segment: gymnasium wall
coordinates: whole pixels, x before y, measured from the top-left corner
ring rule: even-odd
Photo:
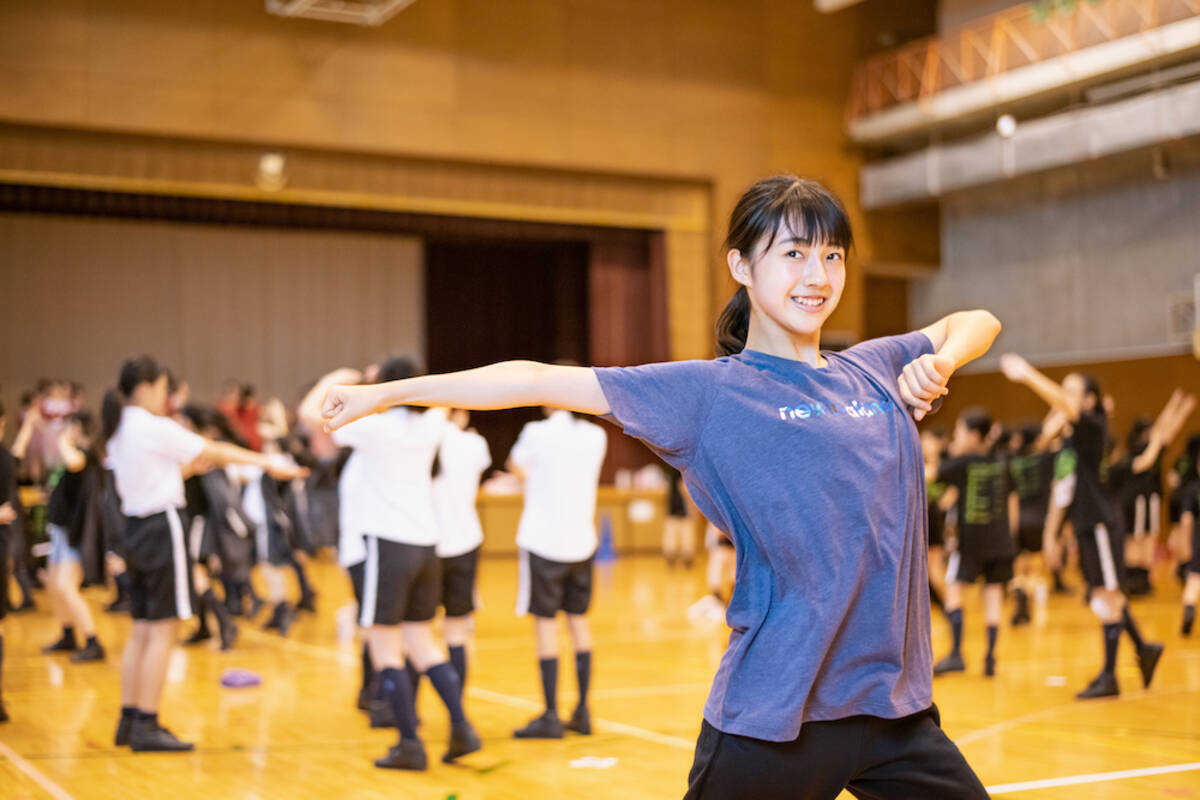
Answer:
[[[998,315],[1006,327],[992,352],[975,366],[979,370],[995,369],[999,353],[1012,349],[1043,365],[1106,362],[1190,352],[1190,333],[1171,334],[1169,304],[1190,301],[1194,276],[1199,272],[1200,232],[1195,209],[1200,208],[1200,149],[1194,141],[1178,143],[1167,150],[1168,171],[1154,176],[1151,152],[1024,178],[947,198],[942,203],[942,267],[931,279],[914,281],[910,291],[910,320],[919,326],[951,310],[983,305]]]
[[[983,17],[1023,4],[1017,0],[939,0],[938,19],[938,31],[947,32],[967,25]]]
[[[549,170],[700,182],[709,188],[708,216],[700,245],[667,238],[672,316],[673,354],[707,353],[707,325],[732,289],[717,251],[728,211],[746,184],[767,173],[786,169],[824,180],[846,199],[859,232],[858,263],[833,326],[856,337],[862,333],[862,274],[873,263],[936,263],[937,239],[924,214],[865,215],[856,207],[858,155],[846,145],[843,114],[852,64],[880,42],[880,31],[902,28],[908,36],[934,30],[933,0],[895,0],[822,16],[807,2],[788,0],[420,0],[379,29],[269,16],[255,0],[212,0],[202,3],[154,3],[143,0],[48,0],[0,5],[0,121],[28,125],[333,151],[466,164],[507,164]],[[116,160],[108,172],[140,167],[133,154]],[[680,327],[675,319],[697,308],[702,322]],[[318,182],[337,183],[328,172]]]
[[[421,240],[397,235],[286,230],[0,213],[0,400],[14,410],[20,393],[41,377],[65,377],[85,382],[91,403],[97,404],[104,390],[114,384],[122,358],[147,352],[186,376],[197,399],[214,401],[223,381],[232,377],[255,383],[260,398],[276,395],[290,403],[298,400],[304,385],[338,365],[362,366],[394,352],[424,356],[424,259]]]

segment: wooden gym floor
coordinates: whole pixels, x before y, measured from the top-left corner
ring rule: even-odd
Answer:
[[[4,800],[130,798],[261,800],[341,797],[524,800],[532,798],[676,798],[682,796],[706,691],[727,635],[723,626],[688,622],[685,609],[703,592],[703,569],[669,570],[657,557],[624,558],[599,570],[592,619],[595,643],[592,707],[597,734],[554,742],[514,741],[510,733],[541,708],[529,621],[513,616],[517,566],[511,559],[481,564],[482,607],[468,681],[468,710],[485,741],[485,750],[449,767],[439,763],[447,728],[444,712],[426,681],[418,700],[432,768],[425,775],[381,771],[370,763],[394,741],[392,732],[371,730],[354,706],[359,677],[358,650],[346,637],[353,624],[347,582],[333,563],[313,564],[321,614],[302,617],[286,640],[244,624],[237,648],[226,654],[208,646],[176,651],[161,717],[179,736],[199,743],[195,754],[132,754],[111,744],[119,706],[118,666],[128,618],[98,613],[99,632],[110,653],[106,664],[74,665],[38,651],[58,633],[47,611],[9,617],[5,624],[4,696],[13,722],[0,727],[0,797]],[[1179,585],[1166,573],[1157,576],[1158,595],[1133,606],[1146,634],[1168,644],[1155,685],[1142,691],[1128,642],[1122,641],[1119,699],[1079,704],[1071,698],[1098,669],[1100,631],[1078,596],[1053,598],[1032,627],[1000,632],[998,677],[980,677],[983,642],[978,596],[968,603],[965,645],[969,673],[937,680],[934,691],[947,730],[995,796],[1033,799],[1200,798],[1200,638],[1180,639]],[[235,690],[219,688],[219,674],[232,666],[261,674],[261,688]],[[574,703],[573,661],[563,658],[560,670],[560,709],[567,714]],[[947,648],[946,627],[940,617],[933,621],[936,655]],[[90,589],[86,595],[97,609],[108,593]]]

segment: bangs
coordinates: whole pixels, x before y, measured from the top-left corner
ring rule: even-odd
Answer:
[[[775,199],[767,209],[769,237],[765,249],[770,249],[781,235],[808,241],[816,245],[839,247],[849,254],[853,244],[853,236],[847,215],[839,200],[818,184],[806,181],[798,181]]]

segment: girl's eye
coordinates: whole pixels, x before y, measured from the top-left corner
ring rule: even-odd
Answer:
[[[835,252],[827,255],[827,260],[841,260],[842,256],[841,253]]]
[[[792,250],[787,252],[787,257],[792,258],[799,258],[803,259],[803,255],[798,251]]]

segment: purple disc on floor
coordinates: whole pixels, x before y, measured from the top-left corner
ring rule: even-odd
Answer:
[[[221,685],[228,688],[246,688],[260,685],[262,681],[261,677],[255,673],[242,669],[228,669],[223,672],[220,681]]]

